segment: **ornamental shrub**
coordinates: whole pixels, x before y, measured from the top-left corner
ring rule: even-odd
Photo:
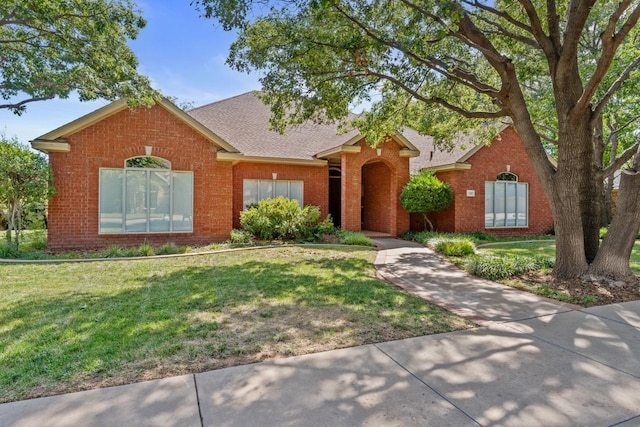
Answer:
[[[510,277],[543,268],[552,268],[554,265],[554,260],[546,257],[507,256],[498,257],[477,256],[469,259],[465,266],[465,270],[474,275],[490,280],[504,280]]]
[[[437,252],[447,256],[463,257],[471,255],[475,253],[475,246],[471,240],[467,239],[459,238],[453,239],[440,239],[434,244],[434,248]]]
[[[433,230],[433,224],[428,220],[427,215],[430,212],[435,212],[444,210],[453,202],[453,192],[448,184],[441,181],[432,173],[428,171],[424,171],[413,176],[403,189],[400,198],[401,203],[404,209],[411,213],[418,213],[422,214],[426,225],[428,224],[430,230]]]
[[[309,205],[301,209],[297,201],[288,199],[281,196],[274,199],[266,199],[259,202],[254,206],[242,211],[240,218],[240,222],[243,229],[255,237],[264,240],[280,239],[291,240],[314,240],[318,238],[318,233],[333,228],[333,224],[329,217],[319,224],[321,213],[319,207]]]

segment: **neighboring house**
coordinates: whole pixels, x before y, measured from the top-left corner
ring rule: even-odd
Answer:
[[[412,173],[425,168],[433,171],[440,180],[449,183],[454,193],[454,200],[451,206],[442,212],[429,214],[430,219],[438,231],[463,233],[481,231],[501,236],[546,234],[553,228],[553,222],[550,205],[517,134],[513,127],[505,127],[491,143],[458,147],[451,151],[443,151],[433,145],[433,141],[416,140],[416,144],[422,155],[412,161]],[[423,229],[422,217],[412,215],[411,222],[412,229]],[[413,130],[405,133],[411,140]]]
[[[49,246],[54,249],[83,249],[113,245],[137,245],[145,241],[149,243],[203,244],[227,239],[232,228],[238,228],[240,212],[248,205],[264,198],[282,195],[299,201],[300,205],[318,205],[323,215],[330,214],[342,229],[379,231],[397,237],[410,229],[410,215],[400,206],[399,195],[414,168],[430,166],[424,156],[430,156],[431,139],[410,130],[391,136],[376,148],[370,148],[355,130],[340,134],[335,125],[306,124],[287,130],[286,136],[269,130],[269,109],[252,92],[184,112],[165,99],[151,108],[141,107],[130,109],[125,102],[115,102],[32,141],[32,147],[49,154],[56,192],[49,204]],[[451,214],[458,218],[462,205],[460,191],[476,189],[475,203],[466,217],[481,218],[468,224],[464,231],[500,231],[510,234],[530,234],[544,231],[539,223],[551,224],[548,204],[538,212],[538,184],[525,157],[526,166],[512,161],[512,171],[520,177],[519,183],[529,182],[528,195],[535,210],[520,211],[518,228],[485,228],[483,223],[485,180],[494,181],[497,173],[488,172],[479,185],[458,187],[455,173],[450,175],[456,196],[456,204]],[[484,169],[481,158],[495,169],[511,156],[511,152],[494,154],[494,147],[507,142],[503,140],[493,143],[485,156],[482,148],[469,161],[475,175]],[[444,229],[458,222],[440,214],[435,222]],[[526,197],[521,186],[515,186],[519,197]],[[513,131],[516,146],[523,151]]]

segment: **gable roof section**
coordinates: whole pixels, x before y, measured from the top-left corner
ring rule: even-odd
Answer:
[[[63,138],[77,132],[90,126],[129,107],[125,100],[119,100],[79,118],[31,141],[32,148],[45,152],[66,152],[70,151],[70,146]],[[235,152],[239,151],[211,130],[194,119],[167,99],[163,98],[155,104],[160,106],[181,120],[187,125],[223,150],[230,152]]]

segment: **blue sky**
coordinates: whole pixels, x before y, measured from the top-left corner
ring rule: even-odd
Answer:
[[[154,87],[166,95],[178,98],[178,102],[191,102],[197,106],[260,88],[257,75],[242,74],[230,69],[225,63],[230,45],[235,38],[235,34],[223,31],[217,22],[198,17],[198,13],[188,0],[138,0],[137,3],[147,21],[147,25],[130,45],[139,58],[139,72],[149,77]],[[26,112],[19,116],[5,110],[0,110],[0,131],[25,143],[33,139],[107,104],[107,101],[82,102],[71,98],[66,100],[55,100],[39,102],[28,105]]]

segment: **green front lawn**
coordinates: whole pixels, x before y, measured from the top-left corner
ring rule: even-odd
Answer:
[[[364,249],[281,247],[277,248],[175,258],[141,260],[19,265],[0,265],[0,403],[9,401],[213,369],[274,358],[468,328],[469,322],[376,279],[373,264],[375,251]]]
[[[537,241],[535,242],[503,243],[493,244],[479,248],[479,252],[496,256],[530,256],[528,257],[540,256],[555,257],[555,241]],[[640,241],[636,241],[630,260],[630,267],[635,274],[640,274]]]

